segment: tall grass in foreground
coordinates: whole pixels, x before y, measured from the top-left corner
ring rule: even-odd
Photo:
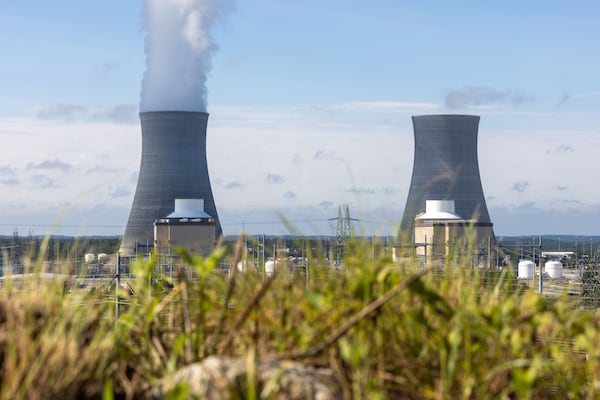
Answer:
[[[66,294],[63,282],[32,277],[26,281],[3,281],[4,286],[0,291],[0,396],[4,399],[18,399],[83,398],[92,396],[102,389],[105,377],[113,375],[119,366],[115,362],[114,352],[115,338],[112,329],[114,322],[110,320],[108,310],[98,297],[93,295],[77,296]]]
[[[62,285],[34,279],[24,289],[11,284],[0,289],[0,394],[3,399],[98,398],[144,398],[160,378],[210,355],[236,356],[258,360],[294,360],[318,367],[331,368],[342,382],[346,399],[378,398],[431,399],[464,398],[598,398],[600,375],[600,321],[595,313],[578,309],[577,304],[565,297],[549,303],[532,290],[522,288],[509,272],[474,269],[449,262],[443,269],[418,270],[413,261],[397,265],[383,254],[373,256],[370,243],[354,242],[348,249],[344,267],[336,271],[316,261],[309,261],[308,275],[299,278],[284,267],[268,278],[258,271],[219,273],[217,266],[225,257],[232,257],[234,263],[245,255],[240,244],[230,255],[222,247],[206,258],[182,257],[198,278],[189,280],[183,273],[173,280],[173,290],[162,291],[149,284],[156,260],[135,263],[135,296],[122,295],[126,303],[117,322],[113,305],[101,291],[66,293]],[[309,260],[318,260],[318,255],[309,255]],[[262,393],[250,387],[248,393]]]

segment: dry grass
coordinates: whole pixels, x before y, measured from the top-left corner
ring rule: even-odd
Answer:
[[[78,296],[66,295],[62,281],[49,281],[33,277],[24,282],[14,282],[13,287],[4,287],[0,292],[0,396],[4,399],[86,398],[102,390],[104,377],[111,375],[111,369],[116,367],[111,333],[113,322],[108,319],[108,311],[101,299],[92,296]]]
[[[185,257],[199,279],[189,280],[182,275],[175,279],[173,291],[159,293],[147,286],[154,262],[136,264],[135,296],[128,297],[127,306],[115,323],[114,306],[98,294],[66,293],[62,285],[32,282],[28,290],[0,289],[0,397],[42,399],[51,398],[143,398],[161,376],[210,355],[253,356],[259,359],[295,359],[311,365],[332,368],[343,383],[347,398],[406,398],[410,399],[483,398],[596,398],[600,371],[600,347],[599,320],[594,313],[579,310],[566,297],[550,304],[533,291],[521,289],[509,273],[497,273],[449,264],[442,270],[418,271],[411,263],[396,265],[383,254],[372,257],[372,247],[366,243],[353,243],[341,271],[337,272],[313,262],[309,266],[309,275],[300,279],[285,268],[270,278],[251,272],[222,275],[216,267],[226,254],[222,248],[206,259]],[[238,246],[233,259],[243,257],[242,247]]]

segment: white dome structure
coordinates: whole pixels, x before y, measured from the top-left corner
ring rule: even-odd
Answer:
[[[426,212],[416,217],[419,220],[461,220],[461,217],[455,213],[455,204],[454,200],[426,200]]]

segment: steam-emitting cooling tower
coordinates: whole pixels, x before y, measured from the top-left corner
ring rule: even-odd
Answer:
[[[206,149],[206,138],[208,113],[202,112],[168,111],[140,112],[142,135],[142,155],[136,191],[131,211],[121,245],[120,252],[125,255],[132,254],[138,249],[152,247],[154,240],[154,221],[165,217],[174,211],[175,199],[204,199],[204,211],[216,220],[216,234],[218,239],[222,232],[211,188],[207,166]]]
[[[401,223],[401,231],[412,236],[416,216],[426,211],[426,200],[454,200],[456,214],[478,226],[493,234],[492,227],[483,192],[478,165],[477,144],[479,117],[468,115],[425,115],[421,116],[412,116],[415,147],[412,177],[405,209]]]

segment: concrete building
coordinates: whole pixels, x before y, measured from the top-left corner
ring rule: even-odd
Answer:
[[[154,222],[154,246],[159,255],[175,254],[175,250],[180,247],[185,249],[189,254],[207,256],[214,250],[216,243],[215,239],[216,235],[217,223],[215,219],[204,211],[204,204],[203,199],[175,199],[175,211],[164,218],[159,219]]]
[[[492,246],[491,240],[494,236],[491,224],[483,223],[473,220],[463,219],[460,215],[456,214],[454,200],[426,200],[426,212],[418,215],[414,222],[414,240],[416,255],[432,262],[445,260],[454,251],[460,250],[464,256],[465,251],[470,250],[474,253],[478,252],[482,243],[489,260]]]

